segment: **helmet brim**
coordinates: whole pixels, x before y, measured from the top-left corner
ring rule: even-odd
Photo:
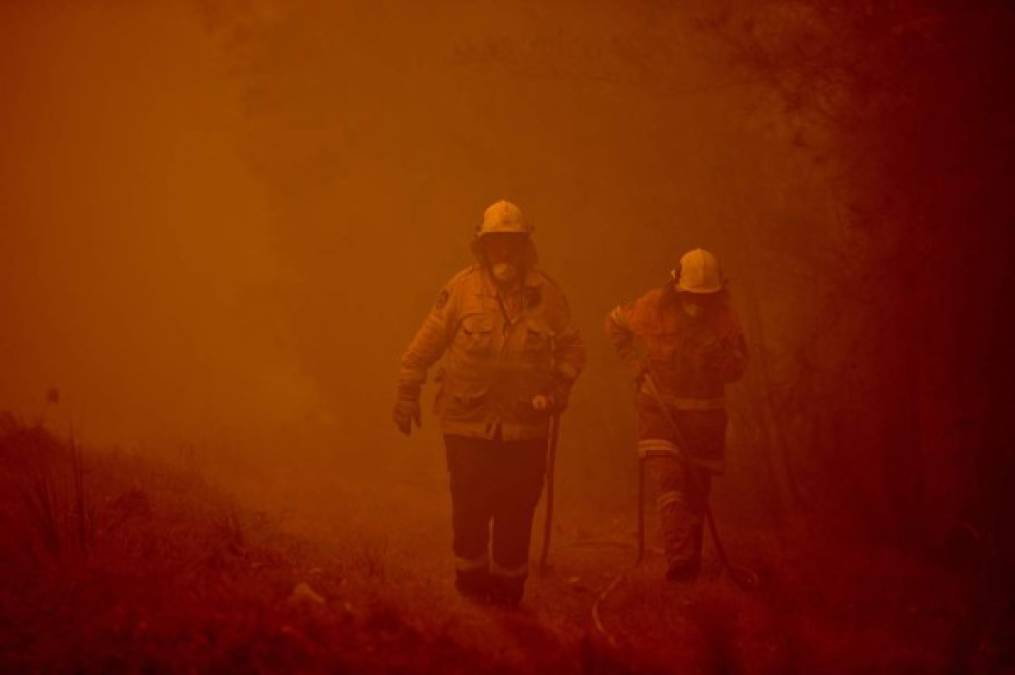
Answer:
[[[676,284],[675,287],[677,291],[697,295],[711,295],[722,292],[725,287],[724,282],[722,285],[704,288],[689,288]]]
[[[475,233],[475,238],[477,239],[493,237],[514,238],[530,238],[530,232],[526,230],[480,230]]]

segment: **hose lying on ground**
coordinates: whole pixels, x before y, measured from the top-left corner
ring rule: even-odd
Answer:
[[[615,637],[607,631],[601,619],[599,608],[601,604],[605,599],[619,584],[626,575],[626,572],[622,572],[613,579],[610,583],[599,595],[592,606],[591,612],[593,623],[596,629],[612,648],[616,648],[617,646]]]

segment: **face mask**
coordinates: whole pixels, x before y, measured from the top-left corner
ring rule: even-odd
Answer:
[[[492,267],[492,274],[496,281],[507,284],[513,282],[518,276],[518,267],[510,263],[495,263]]]
[[[700,304],[689,302],[682,302],[681,305],[683,311],[689,318],[696,319],[702,315],[703,308]]]

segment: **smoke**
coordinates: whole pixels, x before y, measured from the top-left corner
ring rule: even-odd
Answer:
[[[271,203],[241,155],[243,116],[238,88],[229,77],[220,48],[189,9],[167,5],[140,7],[101,3],[33,7],[5,3],[5,103],[2,114],[9,144],[0,160],[4,230],[2,299],[5,321],[0,405],[33,418],[49,385],[61,388],[64,402],[91,439],[107,442],[195,439],[258,424],[283,424],[315,410],[315,385],[299,367],[278,293],[281,264],[273,243]]]
[[[589,347],[590,363],[573,396],[562,445],[562,465],[577,480],[608,480],[630,469],[631,391],[601,332],[602,318],[614,306],[662,282],[683,251],[700,245],[720,255],[737,301],[741,290],[765,299],[766,338],[777,343],[800,329],[818,291],[801,282],[779,247],[777,223],[824,241],[836,225],[824,173],[799,153],[779,103],[762,86],[732,75],[705,44],[686,10],[635,3],[229,3],[131,5],[108,3],[4,6],[4,122],[12,143],[0,160],[4,237],[3,332],[1,406],[35,416],[48,386],[57,386],[90,437],[103,442],[174,441],[258,446],[276,454],[313,444],[387,463],[402,461],[406,451],[388,419],[399,356],[446,280],[471,261],[468,242],[485,206],[502,197],[518,203],[534,223],[542,267],[563,287]],[[436,445],[437,421],[426,416],[422,442]]]

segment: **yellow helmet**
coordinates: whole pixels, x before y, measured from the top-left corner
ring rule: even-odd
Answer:
[[[491,205],[485,210],[482,223],[477,228],[476,234],[477,238],[489,234],[502,233],[531,235],[533,228],[527,222],[518,206],[506,200],[500,200]]]
[[[717,258],[711,253],[699,247],[686,253],[680,258],[679,267],[671,273],[676,283],[676,290],[696,294],[714,294],[724,289],[725,281],[722,276]]]

